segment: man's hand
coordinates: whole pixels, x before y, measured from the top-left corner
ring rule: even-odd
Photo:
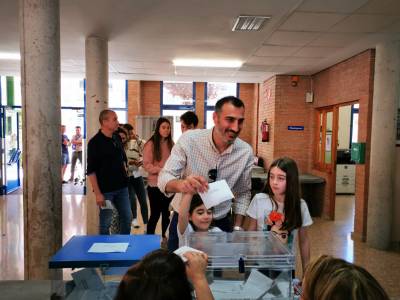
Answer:
[[[184,179],[180,180],[179,183],[178,188],[180,192],[185,193],[195,194],[200,192],[200,193],[204,192],[208,190],[208,183],[206,179],[204,177],[196,175],[190,175]]]
[[[207,266],[208,258],[207,254],[203,253],[195,252],[187,252],[182,255],[188,259],[186,263],[186,272],[187,276],[192,282],[194,284],[197,282],[205,279],[205,273]]]
[[[97,194],[95,194],[96,199],[96,203],[100,208],[106,206],[104,195],[101,193]]]

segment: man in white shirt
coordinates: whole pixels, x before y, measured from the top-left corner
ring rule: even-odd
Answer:
[[[71,183],[74,179],[75,169],[77,161],[78,159],[82,167],[82,140],[81,127],[76,125],[75,130],[76,130],[75,135],[73,135],[71,142],[73,151],[72,155],[71,170],[71,175],[69,180]],[[75,182],[79,181],[76,177]]]
[[[234,202],[226,201],[214,207],[214,225],[225,231],[232,231],[232,220],[235,229],[240,230],[250,202],[251,192],[251,168],[253,164],[253,154],[251,146],[237,137],[243,127],[245,107],[242,101],[235,97],[229,96],[221,99],[217,102],[213,116],[215,126],[209,130],[191,130],[182,135],[173,148],[170,156],[158,177],[158,188],[167,195],[175,193],[194,193],[207,191],[209,179],[213,181],[225,179],[235,196]],[[234,220],[229,216],[233,208]]]

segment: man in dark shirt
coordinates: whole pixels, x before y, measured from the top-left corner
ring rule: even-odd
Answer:
[[[128,179],[126,169],[126,165],[127,159],[119,135],[114,134],[119,125],[116,113],[111,110],[103,110],[100,114],[99,119],[101,127],[100,131],[88,142],[87,173],[90,181],[96,198],[96,202],[100,209],[99,215],[100,219],[99,230],[101,234],[109,234],[109,230],[112,217],[112,209],[110,209],[110,203],[118,210],[120,221],[120,234],[130,234],[131,217],[132,218],[128,193]]]

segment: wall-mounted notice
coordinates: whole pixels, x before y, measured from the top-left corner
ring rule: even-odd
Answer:
[[[288,126],[288,130],[295,131],[304,131],[304,126]]]

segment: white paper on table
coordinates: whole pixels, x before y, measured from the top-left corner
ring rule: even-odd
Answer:
[[[205,253],[201,251],[194,248],[189,247],[187,246],[183,246],[174,251],[174,253],[181,257],[181,258],[185,263],[187,260],[188,259],[184,256],[183,255],[184,253],[192,251],[191,252]]]
[[[225,179],[214,182],[210,183],[209,183],[208,187],[209,185],[208,191],[203,193],[199,193],[201,197],[206,208],[208,209],[221,203],[230,200],[234,198],[234,196]]]
[[[270,289],[273,283],[273,280],[268,277],[260,272],[256,269],[252,269],[250,274],[246,282],[243,287],[243,295],[247,295],[250,299],[258,299]]]
[[[129,243],[93,243],[91,247],[89,248],[88,252],[91,253],[112,253],[116,252],[121,253],[125,253],[129,245]]]

